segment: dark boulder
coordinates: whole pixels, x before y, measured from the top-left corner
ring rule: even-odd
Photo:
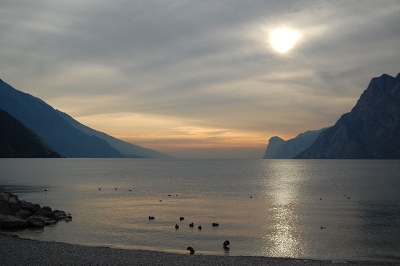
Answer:
[[[8,229],[17,229],[27,227],[28,223],[24,220],[11,215],[7,215],[5,218],[0,221],[0,224],[1,228]]]
[[[26,219],[31,216],[32,216],[32,213],[26,210],[19,210],[21,211],[16,212],[15,216],[22,219]]]
[[[39,204],[33,204],[29,202],[25,201],[20,201],[20,206],[22,209],[27,210],[33,213],[35,213],[41,210],[41,208]]]
[[[3,201],[0,201],[0,214],[7,215],[15,215],[15,213],[12,209],[7,202]]]
[[[38,215],[34,215],[28,218],[29,219],[42,220],[46,226],[49,225],[57,224],[57,221],[53,219],[46,217]]]
[[[21,210],[22,210],[22,209],[19,204],[9,204],[10,208],[16,213]]]
[[[8,202],[8,200],[11,196],[12,194],[8,192],[6,192],[0,191],[0,201]]]
[[[19,204],[19,200],[17,196],[13,196],[9,198],[8,201],[9,204]]]
[[[58,210],[54,210],[52,214],[53,218],[58,221],[61,220],[68,218],[70,218],[70,216],[69,216],[63,211]]]
[[[49,212],[53,212],[52,211],[51,207],[47,206],[42,207],[42,209]]]
[[[44,219],[41,217],[30,217],[26,219],[27,223],[32,226],[37,227],[44,227],[46,223],[45,224],[45,219]]]
[[[41,209],[37,212],[34,214],[41,216],[43,216],[49,218],[54,219],[54,216],[52,211],[47,208],[43,208]]]

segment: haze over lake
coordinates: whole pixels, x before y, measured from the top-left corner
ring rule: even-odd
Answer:
[[[73,222],[62,222],[42,230],[28,230],[14,233],[23,237],[88,245],[155,250],[182,253],[187,253],[186,246],[193,246],[198,254],[239,255],[327,259],[375,259],[400,261],[400,211],[400,180],[398,176],[400,165],[397,160],[164,160],[142,159],[0,159],[0,187],[15,193],[22,199],[64,210],[72,214]],[[227,239],[231,242],[230,249],[223,249],[222,244]],[[149,215],[155,216],[155,220],[148,220]],[[219,223],[219,227],[212,227],[213,222]],[[180,222],[180,215],[186,218]],[[195,227],[188,227],[192,221]],[[202,230],[197,229],[198,224],[202,226]]]

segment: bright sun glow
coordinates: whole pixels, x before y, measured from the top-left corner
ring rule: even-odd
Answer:
[[[300,38],[300,34],[296,31],[291,29],[285,28],[274,29],[270,34],[270,43],[275,50],[281,53],[285,53],[292,49],[297,42]]]

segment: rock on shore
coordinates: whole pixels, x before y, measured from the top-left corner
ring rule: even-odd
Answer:
[[[45,227],[43,226],[54,224],[61,220],[67,221],[71,221],[72,217],[68,215],[63,211],[57,210],[53,210],[47,206],[42,207],[38,204],[34,204],[23,200],[19,200],[18,196],[15,195],[9,192],[5,192],[0,190],[0,229],[18,229],[30,227]]]

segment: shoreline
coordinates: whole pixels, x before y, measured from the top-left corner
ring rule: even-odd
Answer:
[[[0,264],[5,265],[180,265],[257,265],[305,265],[309,266],[318,265],[382,265],[390,266],[399,265],[399,262],[393,261],[375,261],[371,260],[365,261],[323,260],[302,259],[290,258],[277,258],[253,256],[194,255],[162,252],[158,251],[122,249],[100,246],[96,247],[73,244],[26,239],[0,231]]]

